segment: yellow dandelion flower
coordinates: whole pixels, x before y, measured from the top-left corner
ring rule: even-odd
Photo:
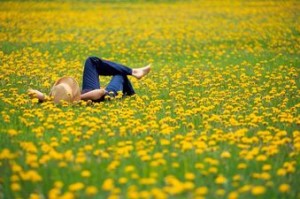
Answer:
[[[106,142],[106,141],[101,139],[101,140],[98,141],[98,144],[101,145],[105,144]]]
[[[21,178],[26,181],[37,182],[38,182],[42,181],[42,177],[34,170],[28,170],[30,171],[22,172],[20,174]]]
[[[85,178],[92,176],[91,175],[90,171],[86,170],[85,170],[81,172],[81,176]]]
[[[185,179],[188,180],[194,180],[195,178],[195,174],[193,173],[186,173],[185,175]]]
[[[176,162],[174,162],[171,164],[173,168],[179,168],[180,166],[180,164]]]
[[[270,179],[271,177],[272,176],[268,173],[266,172],[262,172],[264,173],[261,173],[260,178],[266,180]]]
[[[264,194],[266,190],[264,186],[254,186],[253,188],[252,186],[251,193],[254,195],[260,195]]]
[[[256,158],[257,161],[262,162],[267,160],[267,156],[263,155],[258,155]]]
[[[131,172],[135,170],[135,167],[131,165],[129,165],[125,167],[125,172]]]
[[[11,185],[11,190],[15,192],[17,192],[21,190],[21,187],[19,183],[13,182]]]
[[[225,151],[221,153],[221,158],[222,158],[226,159],[231,157],[231,154],[227,151]]]
[[[14,129],[10,129],[9,128],[8,133],[10,136],[15,136],[19,134],[18,131],[17,131]]]
[[[122,178],[119,178],[118,182],[121,184],[126,184],[128,180],[128,179],[124,177],[120,177]]]
[[[151,185],[156,183],[156,179],[152,178],[144,178],[140,179],[139,183],[142,185]]]
[[[152,188],[151,191],[150,191],[153,197],[156,198],[164,199],[167,198],[167,194],[161,189],[157,188]]]
[[[195,166],[196,169],[204,169],[205,165],[204,167],[204,164],[200,163],[196,163]]]
[[[239,189],[239,193],[240,191],[242,193],[247,192],[251,190],[251,186],[249,185],[245,185],[243,186]]]
[[[76,182],[78,183],[74,183],[70,185],[69,186],[69,190],[73,192],[81,190],[84,188],[84,184],[80,182]]]
[[[1,151],[0,156],[0,160],[3,159],[14,159],[15,157],[14,153],[12,153],[9,149],[5,148]]]
[[[184,182],[183,185],[184,189],[187,190],[193,190],[195,186],[194,183],[193,183],[189,181],[188,182]]]
[[[280,176],[285,176],[287,172],[286,171],[285,169],[281,168],[277,170],[277,175]]]
[[[74,193],[70,192],[66,192],[58,198],[63,199],[74,199],[75,197]]]
[[[209,173],[214,173],[215,175],[218,171],[218,168],[216,167],[210,167],[208,170]]]
[[[35,193],[31,193],[29,197],[31,199],[40,199],[41,197],[39,194]]]
[[[64,183],[60,181],[56,181],[54,184],[54,187],[60,189],[62,188],[64,184],[62,184]]]
[[[170,141],[166,139],[161,139],[160,142],[161,145],[164,146],[171,144],[170,143]]]
[[[20,180],[18,175],[12,175],[10,179],[12,182],[16,182]]]
[[[98,188],[94,186],[89,186],[87,187],[86,187],[85,191],[86,195],[91,196],[92,196],[98,193]]]
[[[238,199],[239,194],[237,193],[239,192],[230,192],[228,195],[228,199]]]
[[[263,171],[267,171],[271,170],[272,166],[270,164],[267,164],[263,165],[262,169]]]
[[[51,199],[55,199],[59,197],[61,191],[59,190],[61,189],[54,188],[52,189],[50,189],[48,193],[48,198]]]
[[[290,191],[290,185],[288,184],[281,184],[279,187],[279,191],[282,193],[286,193]]]
[[[237,167],[239,169],[243,169],[247,168],[247,164],[245,163],[239,163]]]
[[[227,179],[222,175],[220,175],[215,179],[215,183],[218,184],[222,184],[226,183]]]
[[[202,186],[200,187],[195,190],[195,194],[198,195],[206,195],[208,192],[208,188],[206,186]]]
[[[114,183],[113,179],[109,178],[107,179],[103,182],[102,189],[105,191],[109,191],[113,189],[114,187]]]

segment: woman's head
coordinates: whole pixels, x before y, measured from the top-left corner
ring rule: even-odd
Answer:
[[[79,86],[77,82],[74,78],[70,77],[64,77],[62,78],[61,78],[55,83],[51,89],[50,93],[50,97],[53,97],[54,103],[60,103],[61,101],[72,102],[80,100],[80,90]]]

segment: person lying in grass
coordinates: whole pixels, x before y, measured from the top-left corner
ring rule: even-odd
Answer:
[[[127,76],[129,75],[133,76],[138,79],[140,79],[149,73],[151,69],[151,64],[144,67],[132,69],[126,66],[113,62],[95,57],[88,57],[85,63],[83,74],[82,87],[81,93],[77,82],[74,78],[70,77],[64,77],[59,79],[54,85],[51,89],[50,94],[50,98],[53,99],[54,103],[58,103],[63,100],[63,101],[72,102],[82,100],[91,100],[95,102],[104,101],[105,96],[116,97],[120,91],[123,95],[128,96],[135,94],[135,92],[131,83]],[[29,89],[28,91],[31,98],[37,98],[41,102],[45,101],[49,98],[41,92],[37,90],[33,89]],[[113,76],[106,88],[101,88],[100,85],[99,76]]]

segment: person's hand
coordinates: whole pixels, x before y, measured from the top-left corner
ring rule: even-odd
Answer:
[[[32,89],[28,89],[28,91],[27,91],[30,98],[37,98],[37,90]]]
[[[28,94],[30,98],[36,98],[42,101],[44,100],[44,94],[37,90],[32,89],[28,89]]]

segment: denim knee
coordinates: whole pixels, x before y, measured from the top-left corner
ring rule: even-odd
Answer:
[[[92,61],[96,58],[94,57],[88,57],[85,62],[87,64],[89,62],[94,62]]]

